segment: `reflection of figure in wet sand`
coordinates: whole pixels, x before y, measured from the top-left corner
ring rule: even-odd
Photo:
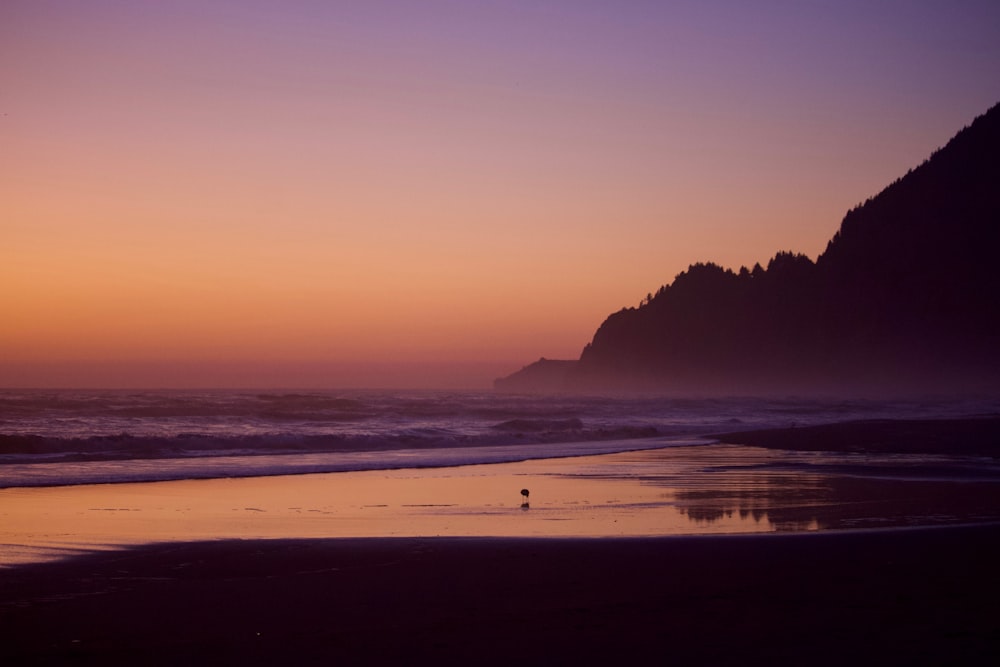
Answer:
[[[523,501],[521,505],[521,509],[525,509],[529,508],[529,504],[528,500],[529,496],[529,489],[522,489],[520,493],[523,497]]]

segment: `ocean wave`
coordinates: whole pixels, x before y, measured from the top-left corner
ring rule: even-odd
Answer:
[[[0,488],[166,481],[401,469],[406,468],[428,468],[515,462],[533,459],[571,457],[705,444],[704,440],[671,438],[636,439],[551,443],[527,443],[469,447],[396,449],[301,453],[293,455],[257,452],[251,455],[232,452],[217,456],[146,459],[19,462],[0,466]]]
[[[421,452],[419,459],[425,463],[464,449],[500,448],[506,455],[527,451],[536,453],[568,443],[597,443],[659,437],[681,438],[732,430],[734,423],[746,430],[825,423],[860,418],[929,418],[999,411],[996,400],[939,402],[822,401],[801,399],[723,398],[702,399],[655,396],[523,396],[475,392],[300,391],[87,391],[0,390],[0,468],[7,484],[19,485],[18,474],[28,483],[43,465],[48,471],[85,464],[132,479],[133,469],[153,467],[169,458],[173,467],[195,466],[225,476],[260,469],[267,457],[280,457],[281,469],[308,465],[314,456],[342,462],[344,456],[359,456],[373,466],[407,459],[397,452]]]
[[[66,461],[95,461],[240,455],[244,456],[286,454],[373,452],[408,449],[412,450],[445,449],[464,447],[523,445],[528,437],[538,445],[576,441],[591,442],[655,437],[661,434],[654,428],[579,429],[557,428],[543,429],[541,424],[532,424],[526,429],[517,428],[512,423],[500,433],[473,435],[440,429],[407,429],[390,433],[366,433],[347,435],[307,435],[291,432],[244,436],[216,436],[200,433],[184,433],[169,437],[137,436],[126,433],[82,438],[57,438],[32,435],[0,435],[0,464]]]
[[[515,419],[496,424],[491,428],[501,431],[526,432],[565,431],[579,431],[583,430],[583,422],[577,418],[569,418],[571,419],[553,420],[523,419]]]

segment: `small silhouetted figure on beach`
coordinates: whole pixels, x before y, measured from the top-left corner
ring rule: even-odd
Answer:
[[[529,506],[528,498],[529,498],[529,489],[522,489],[520,492],[524,499],[521,508],[528,508]]]

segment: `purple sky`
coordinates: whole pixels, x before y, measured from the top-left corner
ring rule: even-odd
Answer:
[[[141,384],[297,383],[304,367],[352,368],[350,378],[318,374],[315,383],[360,382],[377,364],[379,383],[478,384],[540,356],[574,358],[606,315],[636,302],[697,260],[734,267],[766,262],[778,249],[820,254],[846,211],[919,163],[1000,98],[1000,2],[142,2],[5,1],[0,6],[0,324],[0,385],[99,383],[95,368],[122,369],[111,382]],[[163,368],[202,369],[165,375]]]

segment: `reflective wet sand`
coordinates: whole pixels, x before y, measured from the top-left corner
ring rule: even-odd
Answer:
[[[0,490],[0,563],[8,565],[83,551],[154,542],[214,539],[422,536],[618,537],[795,531],[971,523],[1000,521],[1000,472],[992,459],[909,455],[868,456],[770,450],[730,445],[710,445],[585,457],[434,469],[337,473],[272,477]],[[530,491],[528,507],[523,507],[522,487]]]

